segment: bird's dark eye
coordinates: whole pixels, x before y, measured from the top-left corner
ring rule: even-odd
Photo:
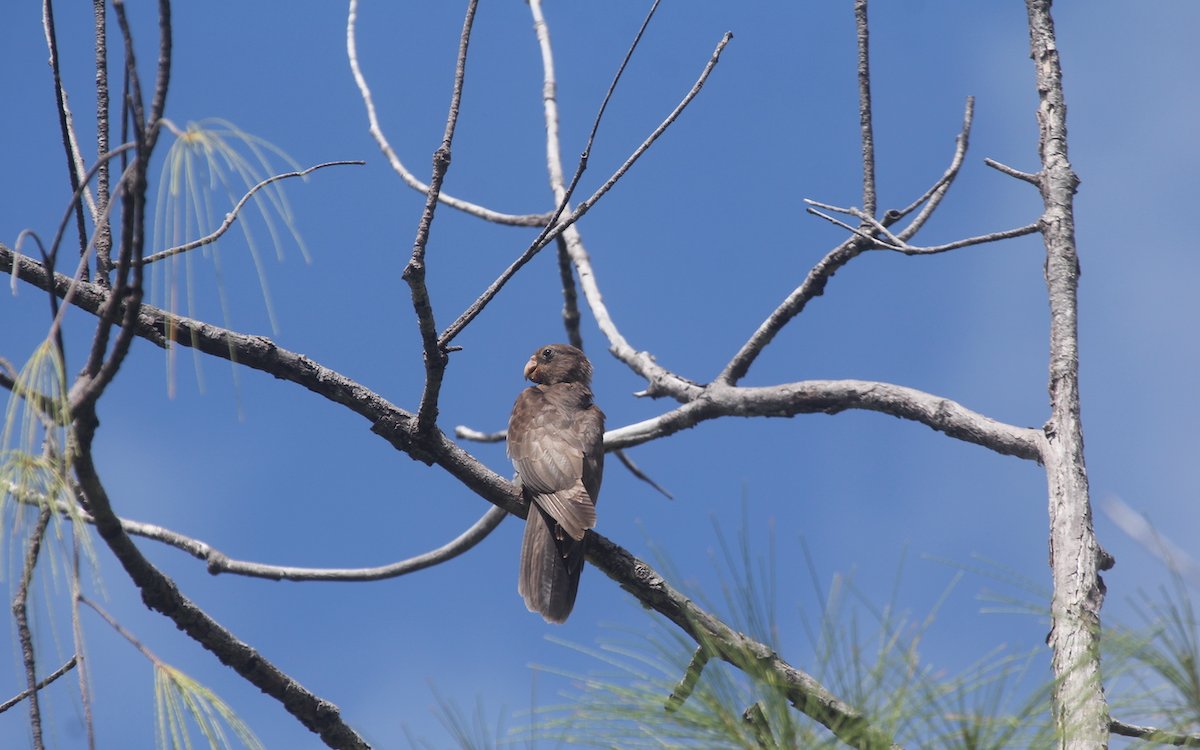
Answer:
[[[549,348],[545,348],[541,353],[542,359],[548,361],[552,359],[554,354],[553,350]]]

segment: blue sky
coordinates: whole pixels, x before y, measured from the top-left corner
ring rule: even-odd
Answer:
[[[853,22],[848,3],[664,3],[625,75],[603,123],[580,194],[598,186],[680,100],[727,29],[735,36],[703,92],[673,128],[580,225],[604,297],[626,339],[681,375],[706,383],[843,232],[803,212],[804,197],[841,205],[860,204]],[[1198,5],[1187,1],[1063,3],[1055,12],[1065,75],[1072,163],[1082,180],[1076,206],[1081,265],[1081,370],[1088,467],[1101,543],[1116,556],[1105,615],[1131,620],[1130,596],[1164,581],[1164,568],[1099,510],[1104,500],[1118,496],[1187,549],[1200,528],[1195,438],[1199,261],[1186,237],[1200,159],[1195,137]],[[1038,466],[949,440],[925,427],[871,413],[711,422],[630,453],[676,500],[668,502],[611,461],[599,510],[599,530],[640,556],[665,555],[686,584],[716,595],[717,526],[732,540],[745,517],[758,550],[775,534],[783,655],[803,669],[812,656],[799,622],[817,606],[801,546],[806,543],[820,581],[849,571],[871,601],[885,602],[904,562],[896,605],[923,617],[962,565],[982,558],[1048,587],[1045,476]],[[413,410],[421,391],[420,344],[402,272],[423,202],[393,174],[373,141],[345,56],[345,6],[321,2],[177,5],[169,118],[180,124],[217,116],[277,145],[304,166],[335,159],[367,159],[367,166],[331,168],[285,186],[312,264],[290,242],[266,270],[280,331],[272,335],[252,262],[236,232],[221,242],[221,277],[231,308],[223,320],[212,261],[195,256],[196,316],[276,339]],[[458,482],[391,450],[361,419],[288,384],[214,360],[201,362],[202,388],[185,349],[170,376],[161,350],[139,341],[100,408],[99,463],[118,512],[201,538],[232,556],[288,565],[380,565],[443,544],[487,509]],[[468,707],[481,699],[491,714],[556,703],[568,681],[529,670],[534,663],[582,673],[603,666],[545,637],[591,646],[622,629],[651,632],[651,617],[600,573],[586,572],[576,613],[559,629],[526,612],[514,589],[520,523],[510,519],[467,556],[410,577],[363,584],[290,584],[209,576],[197,561],[145,541],[140,546],[216,618],[341,710],[378,748],[406,747],[403,726],[441,746],[430,687]],[[773,344],[743,382],[754,386],[822,377],[885,380],[943,395],[1000,420],[1034,427],[1046,419],[1047,316],[1040,240],[1037,236],[927,258],[873,253],[854,260]],[[909,1],[872,7],[875,122],[881,207],[905,206],[945,170],[968,94],[977,98],[968,165],[918,241],[933,244],[1031,223],[1041,212],[1036,190],[983,166],[986,156],[1029,171],[1036,169],[1036,102],[1023,3]],[[548,211],[539,55],[524,2],[481,2],[447,192],[508,213]],[[365,4],[360,10],[358,49],[387,136],[411,170],[423,180],[442,132],[463,8],[457,3]],[[25,227],[51,236],[69,196],[37,3],[7,6],[0,83],[11,114],[0,120],[0,239],[10,246]],[[549,252],[533,261],[459,339],[442,395],[441,427],[503,428],[530,350],[563,338],[557,264]],[[546,10],[555,47],[564,157],[570,169],[646,3],[551,3]],[[163,657],[217,690],[272,747],[318,747],[317,739],[157,616],[142,611],[137,593],[101,550],[109,609]],[[441,207],[429,247],[429,283],[439,325],[449,323],[532,239],[530,230],[491,226]],[[149,746],[153,736],[151,668],[95,617],[87,622],[102,746]],[[979,593],[1005,584],[971,573],[954,589],[924,643],[925,658],[954,672],[1002,642],[1021,652],[1040,643],[1046,625],[1029,616],[982,614]],[[671,405],[632,397],[644,384],[612,357],[587,311],[583,334],[610,429],[661,414]],[[90,13],[57,8],[65,78],[80,129],[90,143]],[[20,364],[46,334],[46,299],[28,287],[0,294],[0,355]],[[66,683],[48,692],[57,747],[81,747],[76,701]],[[67,316],[69,369],[78,367],[93,319],[78,310]],[[131,3],[143,64],[154,50],[151,8]],[[25,741],[24,714],[0,715],[0,745]],[[466,447],[500,474],[512,472],[500,444]],[[1,698],[21,684],[14,644],[10,669],[0,670]]]

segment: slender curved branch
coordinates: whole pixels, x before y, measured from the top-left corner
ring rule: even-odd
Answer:
[[[437,548],[409,558],[381,566],[358,568],[318,568],[274,565],[231,559],[209,544],[157,525],[120,518],[120,524],[128,534],[154,540],[173,547],[207,563],[208,572],[214,575],[225,573],[268,580],[362,582],[390,579],[418,571],[450,560],[470,550],[490,534],[508,514],[502,507],[491,506],[481,517],[455,539]],[[83,521],[94,523],[94,519],[88,514],[79,514]]]
[[[721,41],[697,83],[672,112],[625,161],[604,184],[580,204],[564,219],[557,222],[552,229],[541,234],[440,336],[440,342],[444,347],[473,320],[499,292],[508,281],[544,247],[561,235],[587,213],[628,171],[678,117],[699,91],[718,61],[721,52],[733,36],[728,32]],[[581,266],[572,248],[572,258],[580,275],[580,282],[590,306],[599,321],[601,317],[597,312],[597,305],[603,305],[589,267]],[[660,377],[648,379],[687,383],[680,378],[658,367],[661,373],[655,372]],[[648,370],[653,371],[653,358],[648,354],[643,358]],[[605,310],[604,315],[612,332],[616,332]],[[626,343],[621,351],[634,351]]]
[[[478,0],[469,0],[460,38],[451,98],[442,142],[433,155],[433,171],[425,205],[419,221],[411,257],[401,276],[408,283],[422,341],[425,370],[425,382],[418,409],[417,432],[424,433],[435,427],[438,414],[438,400],[448,358],[445,346],[439,339],[431,301],[426,283],[425,253],[442,185],[452,159],[452,143],[460,108],[470,37]]]
[[[925,224],[945,196],[964,163],[969,144],[973,121],[974,97],[969,95],[966,100],[961,128],[955,140],[955,150],[950,164],[943,174],[926,192],[910,205],[898,211],[888,211],[884,219],[893,218],[892,224],[920,207],[920,212],[900,233],[901,237],[906,240],[914,236]]]
[[[419,180],[408,170],[389,143],[380,126],[372,95],[359,64],[356,42],[357,0],[350,0],[347,25],[347,51],[350,67],[366,109],[370,133],[393,169],[405,183],[418,192],[428,195],[430,187]],[[550,214],[513,215],[497,212],[482,206],[439,192],[436,199],[450,207],[481,219],[504,225],[541,227],[548,223]]]
[[[150,264],[215,242],[231,228],[245,205],[258,191],[277,181],[290,178],[303,177],[317,170],[327,167],[345,165],[365,165],[363,160],[340,160],[318,164],[303,170],[283,173],[266,178],[255,185],[245,194],[225,217],[221,225],[208,235],[148,256],[142,260],[142,264]]]
[[[66,156],[70,183],[73,190],[82,192],[91,212],[95,215],[95,205],[90,194],[81,178],[84,171],[82,167],[82,158],[79,151],[78,139],[67,99],[67,93],[61,77],[56,29],[54,19],[52,0],[43,0],[43,26],[48,49],[59,119],[60,133]],[[82,203],[77,203],[74,210],[80,252],[82,256],[87,246],[87,233]]]

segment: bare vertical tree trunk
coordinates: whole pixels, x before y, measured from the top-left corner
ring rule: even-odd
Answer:
[[[1026,0],[1039,100],[1038,112],[1041,170],[1038,180],[1045,208],[1040,222],[1047,254],[1045,270],[1051,314],[1050,321],[1049,391],[1052,415],[1046,426],[1043,458],[1049,482],[1050,560],[1053,581],[1052,624],[1049,642],[1053,650],[1056,719],[1063,747],[1082,750],[1108,747],[1108,710],[1100,678],[1099,655],[1099,614],[1105,591],[1098,571],[1111,566],[1111,559],[1101,550],[1094,533],[1083,447],[1078,380],[1077,293],[1079,266],[1074,236],[1073,197],[1079,181],[1068,161],[1065,101],[1050,0]]]

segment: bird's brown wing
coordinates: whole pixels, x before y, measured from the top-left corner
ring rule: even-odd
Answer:
[[[507,450],[529,496],[574,540],[582,539],[586,530],[596,525],[595,496],[599,488],[598,461],[602,461],[603,414],[591,404],[581,409],[573,389],[563,385],[532,387],[522,392],[515,403],[509,425]]]

